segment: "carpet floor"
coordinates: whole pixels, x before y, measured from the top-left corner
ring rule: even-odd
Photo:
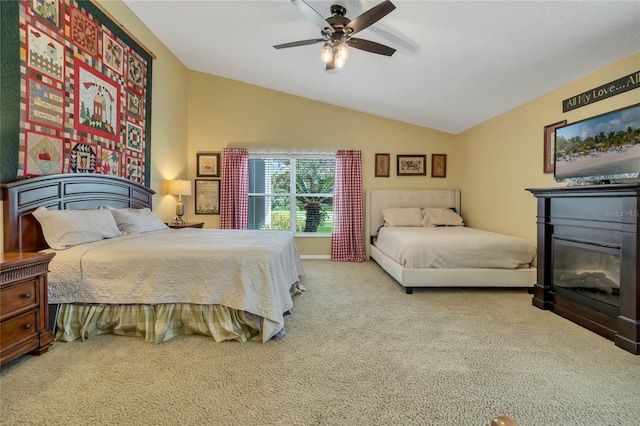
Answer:
[[[531,306],[531,296],[523,289],[418,289],[410,296],[375,263],[335,263],[325,260],[304,260],[306,292],[295,297],[293,315],[286,317],[286,336],[277,342],[217,343],[203,336],[183,336],[155,346],[139,338],[104,335],[82,342],[57,342],[42,357],[27,355],[0,368],[0,425],[379,425],[488,425],[494,416],[509,416],[524,425],[640,425],[640,358],[617,347],[612,342],[547,311]]]

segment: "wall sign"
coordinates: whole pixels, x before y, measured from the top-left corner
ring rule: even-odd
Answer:
[[[590,104],[630,90],[640,87],[640,70],[629,75],[585,92],[567,99],[563,101],[563,112],[567,112]]]

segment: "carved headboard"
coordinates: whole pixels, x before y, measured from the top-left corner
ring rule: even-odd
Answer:
[[[151,208],[154,191],[140,184],[119,177],[96,174],[58,174],[19,180],[13,182],[0,184],[2,192],[4,225],[4,252],[37,251],[48,247],[43,237],[40,226],[31,212],[41,206],[51,209],[70,209],[74,210],[95,209],[103,205],[119,208]]]
[[[366,191],[365,234],[365,251],[368,257],[371,236],[376,236],[379,227],[384,223],[382,215],[382,210],[388,208],[402,208],[415,207],[424,208],[428,207],[437,208],[449,208],[454,207],[459,214],[461,214],[460,195],[460,190],[434,189],[371,189]]]

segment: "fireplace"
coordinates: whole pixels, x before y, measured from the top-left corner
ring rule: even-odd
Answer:
[[[639,243],[640,228],[639,215],[640,183],[624,184],[593,185],[528,189],[537,199],[537,248],[538,270],[532,303],[536,307],[554,312],[615,342],[617,346],[635,354],[640,354],[640,260]]]
[[[554,236],[552,248],[552,272],[551,291],[571,301],[614,317],[618,316],[620,312],[620,248],[604,247],[588,243],[573,241]]]

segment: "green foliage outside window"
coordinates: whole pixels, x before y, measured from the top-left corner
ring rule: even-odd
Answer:
[[[295,225],[295,232],[316,233],[331,233],[333,224],[333,212],[334,160],[330,159],[255,159],[250,162],[250,186],[253,190],[254,194],[250,196],[250,222],[256,222],[258,216],[262,215],[270,217],[253,224],[259,229],[291,229],[290,214],[290,200],[294,199],[296,216]],[[295,170],[295,178],[292,183],[291,170]],[[293,183],[295,187],[295,192],[290,191]],[[261,184],[265,188],[258,191]],[[269,226],[264,225],[266,221],[270,222]],[[264,190],[264,195],[260,194]],[[256,206],[253,210],[252,205]]]

